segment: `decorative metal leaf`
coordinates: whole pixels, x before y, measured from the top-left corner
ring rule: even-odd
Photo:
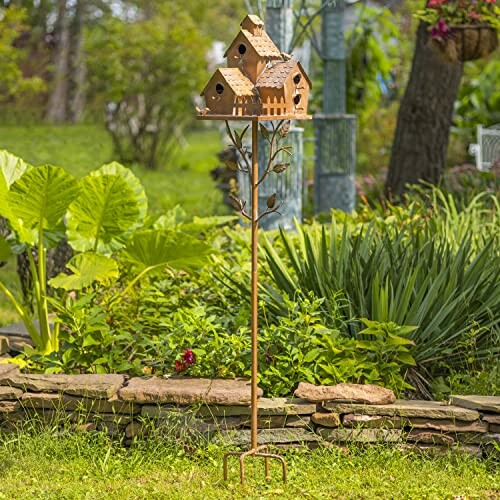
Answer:
[[[280,138],[283,138],[287,136],[289,132],[291,124],[290,120],[288,120],[284,122],[280,128],[279,133]]]
[[[264,139],[269,141],[270,137],[270,134],[268,130],[265,126],[265,125],[261,123],[260,125],[260,129],[261,135],[262,135]]]
[[[276,204],[277,197],[277,193],[273,193],[267,200],[267,207],[270,209],[274,208]]]
[[[289,167],[290,163],[282,162],[278,163],[276,163],[272,168],[272,170],[276,173],[283,173]]]

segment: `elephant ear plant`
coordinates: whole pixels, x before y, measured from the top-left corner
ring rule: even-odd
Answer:
[[[137,273],[118,296],[125,296],[129,289],[145,274],[165,266],[184,268],[203,263],[211,249],[209,245],[190,235],[171,229],[145,227],[147,211],[147,198],[142,185],[130,170],[116,163],[105,165],[79,181],[61,168],[49,165],[32,167],[8,152],[0,151],[0,215],[8,221],[10,235],[6,238],[0,237],[0,261],[7,259],[15,253],[27,250],[33,280],[35,307],[40,326],[36,327],[30,311],[1,280],[0,289],[12,303],[26,327],[39,354],[46,355],[59,349],[59,323],[50,326],[47,293],[47,283],[66,292],[83,290],[97,283],[105,284],[118,280],[121,268]],[[65,237],[76,254],[67,264],[69,273],[63,273],[48,281],[46,271],[46,251]]]

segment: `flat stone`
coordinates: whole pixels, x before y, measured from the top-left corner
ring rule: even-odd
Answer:
[[[473,421],[474,422],[449,419],[439,419],[411,418],[407,421],[409,426],[415,429],[431,429],[449,432],[488,432],[488,423],[481,420]]]
[[[489,424],[489,431],[493,433],[500,433],[500,425],[496,424]]]
[[[437,431],[419,430],[411,430],[407,435],[407,440],[411,442],[415,442],[429,444],[442,444],[451,445],[455,443],[456,441],[454,437]]]
[[[320,425],[324,427],[334,428],[339,426],[341,422],[340,417],[337,413],[325,413],[315,412],[311,418],[313,423]]]
[[[194,412],[193,408],[186,407],[169,405],[170,406],[148,405],[143,405],[141,411],[141,416],[152,419],[160,419],[169,418],[173,414]],[[200,414],[195,412],[198,416]]]
[[[9,413],[14,412],[20,409],[20,405],[18,401],[10,401],[6,400],[8,401],[0,401],[0,413]]]
[[[11,422],[18,423],[23,421],[26,419],[26,415],[22,410],[18,409],[18,410],[12,412],[6,413],[1,413],[0,411],[0,425],[3,425],[4,422]]]
[[[312,415],[316,410],[316,404],[307,401],[299,398],[259,398],[258,403],[258,411],[260,416],[283,415]],[[251,415],[251,410],[250,406],[229,406],[205,405],[199,409],[198,414],[204,416],[228,416]]]
[[[323,407],[333,412],[342,414],[349,413],[386,416],[417,417],[432,419],[456,419],[466,421],[472,421],[479,420],[480,416],[477,411],[432,401],[402,400],[398,400],[394,403],[389,405],[367,405],[329,402],[323,403]]]
[[[0,327],[0,334],[7,336],[17,336],[22,337],[26,339],[30,339],[30,335],[26,328],[25,324],[22,322],[19,322]],[[33,322],[37,330],[39,331],[39,320],[34,320]]]
[[[251,400],[250,382],[240,379],[231,380],[215,379],[183,378],[171,378],[167,379],[155,377],[149,379],[135,378],[131,379],[128,384],[119,391],[119,398],[124,401],[130,401],[142,403],[173,403],[183,405],[202,403],[222,405],[249,405]],[[259,388],[259,396],[262,392]]]
[[[299,428],[311,428],[311,417],[308,416],[290,415],[286,417],[286,421],[285,423],[286,427]]]
[[[0,336],[0,355],[3,354],[8,353],[10,349],[9,348],[9,340],[8,338],[4,336]]]
[[[19,367],[17,364],[11,363],[0,363],[0,385],[9,385],[11,384],[2,383],[2,380],[9,375],[19,374]]]
[[[398,417],[379,416],[356,414],[348,414],[343,416],[342,421],[342,425],[345,427],[374,428],[397,429],[404,428],[405,420]]]
[[[298,397],[315,403],[330,401],[337,401],[355,403],[361,403],[377,405],[384,405],[394,403],[396,399],[393,391],[380,386],[369,384],[352,384],[342,383],[331,386],[318,386],[304,382],[300,382],[294,394]]]
[[[399,448],[404,451],[409,451],[415,453],[419,453],[435,457],[453,455],[468,455],[477,458],[482,458],[482,450],[479,446],[469,445],[448,446],[446,445],[420,444],[408,444],[400,445]]]
[[[28,339],[21,337],[14,336],[10,336],[9,339],[9,351],[13,353],[20,353],[24,352],[26,347],[32,347],[34,346],[33,342],[29,339]]]
[[[132,438],[143,435],[145,429],[143,424],[138,422],[132,422],[127,425],[127,426],[125,430],[125,434],[126,438]]]
[[[75,375],[53,374],[23,374],[16,372],[3,375],[0,372],[0,385],[8,385],[37,392],[59,392],[74,395],[84,396],[96,398],[108,399],[112,397],[124,383],[125,377],[121,375],[111,374],[102,375],[96,374],[83,374]]]
[[[286,427],[301,428],[306,428],[310,422],[310,417],[305,416],[300,416],[292,415],[288,416],[278,415],[272,415],[268,416],[259,416],[258,421],[258,428],[263,429],[278,429]],[[251,427],[251,418],[246,418],[242,423],[243,427]]]
[[[500,444],[500,434],[498,433],[488,433],[484,435],[483,435],[480,441],[484,444],[495,443]]]
[[[478,396],[474,395],[468,396],[463,396],[451,395],[450,400],[451,404],[462,407],[480,411],[492,412],[496,413],[500,413],[500,396]]]
[[[402,436],[402,431],[398,429],[355,429],[339,428],[335,429],[319,427],[315,430],[322,438],[328,441],[341,442],[358,442],[363,443],[386,442],[397,442],[401,440]]]
[[[263,429],[258,431],[258,444],[275,444],[296,443],[317,442],[321,438],[313,432],[302,429],[283,428],[285,429]],[[234,431],[221,431],[214,442],[236,446],[242,446],[249,445],[251,440],[251,430],[238,430]]]
[[[20,389],[15,388],[6,386],[0,386],[0,401],[3,400],[15,400],[21,397],[23,393]]]
[[[489,423],[493,424],[500,425],[500,415],[488,415],[486,414],[482,416],[482,420]]]
[[[140,406],[114,399],[107,400],[99,399],[81,398],[64,394],[44,393],[23,393],[21,400],[23,406],[31,408],[56,409],[61,409],[73,411],[78,410],[86,412],[101,413],[112,413],[129,415],[138,414],[141,410]]]

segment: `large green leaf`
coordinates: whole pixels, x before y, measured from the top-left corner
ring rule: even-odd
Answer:
[[[184,233],[175,233],[162,230],[148,230],[135,233],[125,250],[125,257],[129,260],[139,264],[146,268],[154,267],[168,264],[169,266],[179,269],[196,267],[206,263],[208,254],[212,252],[211,246],[195,238]]]
[[[17,180],[11,186],[9,196],[9,205],[12,215],[10,221],[20,240],[25,243],[33,244],[37,242],[39,229],[61,235],[61,220],[66,212],[71,201],[78,195],[79,188],[77,179],[61,168],[49,165],[29,169]]]
[[[71,245],[75,250],[82,251],[94,250],[103,253],[110,253],[124,246],[126,233],[138,225],[140,218],[140,211],[136,195],[126,180],[117,174],[104,174],[99,176],[89,175],[81,180],[81,191],[79,197],[70,205],[68,215],[68,239]]]
[[[10,212],[8,204],[8,200],[9,188],[13,182],[15,182],[30,166],[21,159],[10,153],[4,150],[0,150],[0,215],[10,220]]]
[[[22,176],[24,172],[30,168],[30,166],[20,158],[4,150],[0,150],[0,170],[1,174],[0,176],[5,182],[8,187],[10,186],[18,179]]]
[[[69,275],[62,273],[50,280],[49,284],[55,288],[62,288],[66,290],[80,290],[91,285],[95,282],[107,282],[117,279],[119,274],[116,262],[110,258],[104,255],[89,252],[76,255],[67,263],[67,268],[74,273]]]
[[[5,239],[1,236],[0,237],[0,262],[6,260],[12,256],[12,252],[9,245]]]
[[[138,221],[142,222],[147,215],[148,203],[147,195],[143,186],[140,181],[129,168],[123,166],[117,162],[111,162],[90,173],[91,176],[112,175],[118,175],[125,180],[134,193],[138,207],[140,216]]]

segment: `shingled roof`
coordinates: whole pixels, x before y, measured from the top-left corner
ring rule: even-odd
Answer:
[[[279,88],[283,87],[287,78],[295,67],[298,66],[302,69],[301,63],[296,60],[292,59],[287,61],[277,61],[273,63],[271,67],[266,69],[259,77],[255,86],[261,88]],[[310,84],[309,79],[303,69],[302,73]]]
[[[217,75],[220,75],[227,84],[234,92],[238,96],[250,96],[254,95],[254,85],[242,71],[238,68],[219,68],[214,74],[201,93],[202,96],[205,92],[208,86]]]
[[[254,48],[256,52],[260,57],[264,57],[272,59],[281,59],[281,53],[267,33],[264,31],[259,35],[254,35],[249,31],[245,29],[241,29],[239,34],[242,34],[248,43]],[[235,43],[238,38],[238,35],[233,41],[225,52],[224,57],[227,57],[228,52]]]

